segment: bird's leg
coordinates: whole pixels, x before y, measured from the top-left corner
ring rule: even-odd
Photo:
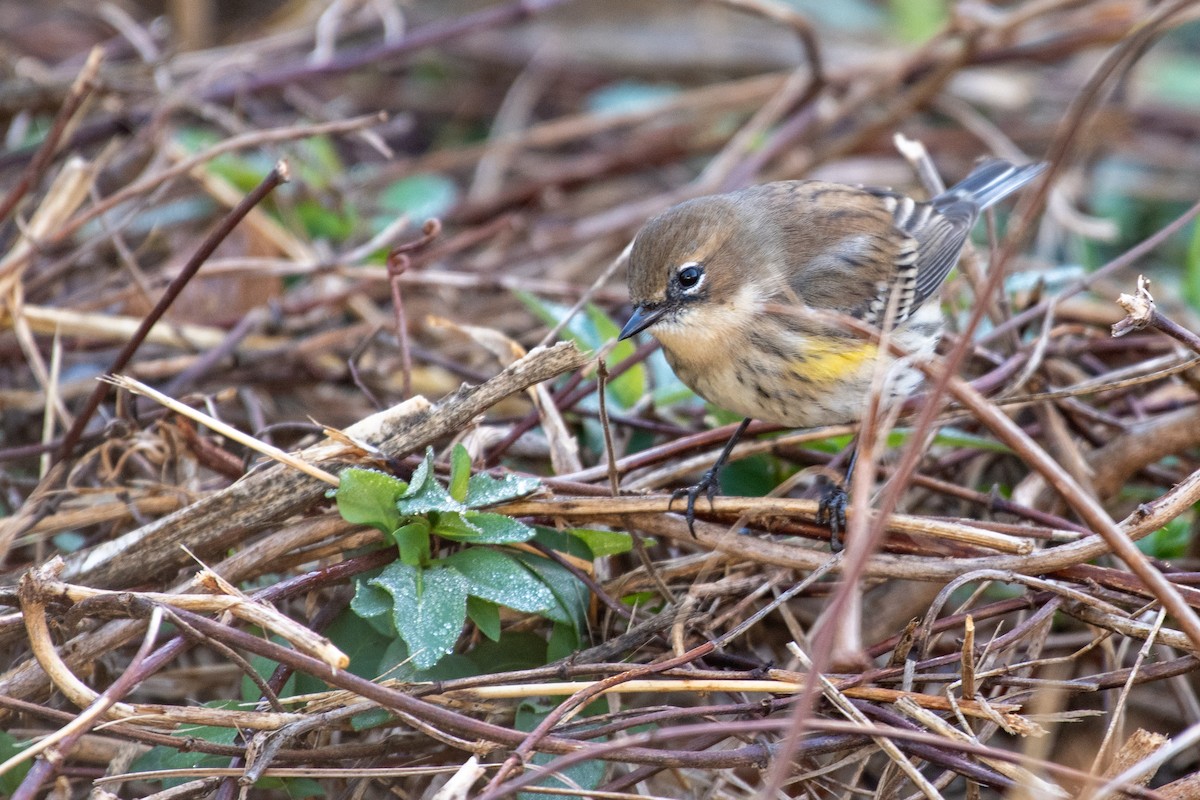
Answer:
[[[819,503],[816,518],[817,525],[828,525],[830,529],[832,552],[839,552],[842,548],[841,534],[846,528],[846,511],[848,504],[848,496],[847,492],[858,456],[858,440],[852,443],[849,461],[843,481],[840,485],[831,481],[823,488]]]
[[[711,468],[705,472],[697,484],[688,488],[675,490],[672,494],[671,504],[680,497],[687,496],[687,502],[685,516],[689,531],[694,539],[695,504],[698,497],[703,494],[708,498],[711,509],[713,500],[719,489],[718,474],[731,453],[733,448],[750,424],[751,418],[747,417],[739,425],[728,441]]]

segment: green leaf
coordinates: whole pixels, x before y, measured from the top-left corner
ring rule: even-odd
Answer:
[[[342,242],[352,236],[358,226],[358,221],[351,209],[339,214],[323,200],[313,199],[306,199],[295,203],[294,211],[305,232],[311,238]]]
[[[945,23],[948,18],[947,0],[890,0],[889,7],[896,29],[902,39],[913,42],[925,41],[933,36]]]
[[[635,592],[624,595],[620,598],[621,602],[632,607],[643,607],[658,600],[659,596],[658,592],[647,590],[645,591]]]
[[[650,354],[645,363],[654,385],[652,396],[655,407],[660,409],[669,408],[679,404],[686,404],[687,406],[702,407],[704,402],[685,384],[679,379],[666,361],[660,348]]]
[[[616,323],[602,308],[593,304],[587,304],[584,309],[585,316],[597,346],[602,346],[608,342],[617,338],[623,325]],[[613,362],[621,360],[636,349],[634,342],[627,340],[616,345],[609,360]],[[624,350],[624,354],[618,356],[618,351]]]
[[[569,307],[559,304],[555,304],[545,300],[539,296],[529,292],[517,289],[513,291],[513,295],[522,303],[531,314],[545,325],[552,327],[556,326]]]
[[[1200,221],[1192,223],[1192,232],[1188,244],[1184,262],[1183,285],[1185,298],[1193,310],[1200,310]]]
[[[418,224],[429,218],[442,216],[458,202],[458,188],[454,181],[440,174],[430,173],[417,173],[406,177],[384,188],[377,198],[380,210],[391,216],[407,215]]]
[[[586,612],[589,595],[587,587],[565,568],[546,558],[518,551],[514,551],[511,555],[523,565],[535,573],[554,595],[557,601],[556,605],[541,614],[550,620],[571,626],[578,631],[586,629]]]
[[[383,673],[383,658],[392,642],[397,640],[390,614],[386,614],[391,609],[391,598],[379,588],[366,585],[363,580],[357,585],[384,596],[387,607],[384,615],[369,621],[358,614],[353,608],[344,609],[327,628],[326,632],[331,642],[349,657],[350,661],[347,672],[372,681]],[[386,630],[380,631],[375,625],[376,620],[386,621]],[[303,691],[301,683],[297,691]]]
[[[454,567],[467,579],[469,594],[515,610],[530,613],[541,613],[556,606],[557,600],[547,585],[537,576],[508,554],[489,548],[477,547],[461,551],[446,558],[444,563]]]
[[[12,796],[23,780],[36,759],[30,758],[0,775],[0,794],[7,796]],[[19,740],[4,731],[0,730],[0,763],[6,762],[10,758],[27,749],[33,742],[25,740]]]
[[[784,476],[779,467],[779,460],[765,454],[757,454],[747,458],[738,460],[725,466],[720,473],[720,484],[723,492],[728,492],[730,496],[763,497],[783,480]]]
[[[606,398],[618,405],[622,410],[629,409],[642,400],[648,391],[647,382],[647,372],[644,364],[639,363],[631,367],[608,383],[608,392]],[[600,307],[588,303],[585,310],[588,319],[596,331],[601,345],[619,336],[620,328]],[[632,356],[636,349],[636,343],[631,339],[616,343],[607,358],[608,363],[617,364]]]
[[[461,443],[454,446],[451,458],[451,469],[449,485],[449,493],[453,498],[461,503],[466,501],[468,493],[468,482],[471,476],[471,458],[465,447]]]
[[[572,657],[581,648],[581,636],[578,628],[572,624],[555,622],[553,626],[547,649],[547,659],[548,663]]]
[[[469,595],[467,601],[467,612],[468,616],[485,636],[494,641],[498,641],[501,635],[501,623],[498,605],[476,596]]]
[[[461,513],[445,512],[436,515],[436,522],[433,531],[436,535],[455,541],[478,544],[507,544],[526,541],[534,536],[534,529],[510,517],[485,512],[465,511]]]
[[[88,539],[77,531],[64,531],[53,536],[52,541],[57,550],[64,553],[71,553],[81,549],[87,544]]]
[[[981,451],[1008,454],[1013,452],[1008,446],[989,437],[979,436],[956,429],[947,427],[940,430],[934,440],[934,445],[956,448],[967,448]],[[911,431],[893,431],[889,436],[888,447],[897,447],[911,439]],[[892,437],[901,434],[893,443]]]
[[[498,479],[486,473],[481,472],[470,478],[464,502],[469,508],[479,508],[503,503],[532,493],[541,488],[541,480],[531,476],[521,476],[510,472],[504,474]]]
[[[620,329],[610,321],[605,331],[600,331],[592,317],[587,314],[572,314],[572,306],[548,301],[531,293],[516,290],[515,295],[535,317],[549,327],[554,327],[565,321],[564,335],[575,343],[582,349],[589,351],[596,350],[615,337]]]
[[[411,522],[398,528],[392,537],[398,547],[402,562],[414,567],[424,565],[429,561],[431,554],[430,536],[431,528],[427,519],[417,518]]]
[[[677,86],[659,83],[648,83],[631,80],[625,80],[604,86],[591,92],[587,98],[587,108],[597,114],[624,114],[657,108],[678,94],[680,90]]]
[[[416,493],[422,490],[426,482],[430,480],[433,474],[433,470],[434,452],[432,447],[428,447],[424,457],[414,470],[409,482],[407,490],[404,495],[405,496]]]
[[[408,489],[398,501],[397,506],[400,512],[406,515],[424,514],[433,511],[461,511],[465,509],[464,505],[452,497],[445,487],[439,483],[433,473],[433,450],[429,447],[425,458],[414,472]]]
[[[458,571],[448,567],[436,566],[420,570],[402,562],[394,562],[370,582],[388,592],[393,597],[393,621],[400,636],[407,644],[412,654],[412,663],[419,669],[429,669],[444,655],[452,651],[465,623],[468,582]]]
[[[470,512],[434,512],[429,515],[434,520],[433,533],[438,536],[455,541],[470,542],[478,541],[482,535],[482,531],[470,521],[465,518],[465,514]]]
[[[632,537],[629,533],[623,532],[578,528],[572,528],[565,531],[567,533],[583,541],[590,551],[593,558],[620,554],[631,551],[633,547]]]
[[[568,767],[560,772],[548,773],[546,777],[532,785],[549,789],[581,789],[585,791],[596,789],[604,779],[608,768],[603,761],[589,760]],[[527,700],[519,704],[514,725],[518,730],[533,731],[557,705]],[[582,715],[589,716],[605,713],[610,709],[606,698],[600,698],[584,708]],[[530,759],[533,764],[543,766],[555,760],[558,756],[538,752]],[[518,800],[543,800],[548,795],[532,792],[517,792]],[[591,741],[605,741],[607,737],[597,737]]]
[[[349,523],[374,527],[389,536],[401,523],[401,518],[396,506],[397,501],[409,487],[404,482],[379,471],[349,468],[341,472],[339,486],[333,492],[340,515]]]
[[[232,183],[243,191],[248,191],[261,182],[263,178],[274,168],[274,161],[277,156],[273,156],[263,148],[239,153],[224,153],[209,161],[205,167],[206,171],[219,176]],[[198,129],[181,130],[177,135],[177,141],[184,149],[196,153],[217,143],[219,139],[212,132]]]
[[[811,441],[805,445],[822,452],[836,454],[841,452],[847,448],[853,440],[853,436],[849,434]]]
[[[398,501],[397,506],[404,515],[415,515],[438,511],[462,511],[466,509],[464,505],[453,498],[443,485],[434,478],[429,478],[419,491],[411,493]]]
[[[511,517],[504,515],[485,512],[477,512],[471,511],[464,514],[465,519],[480,531],[479,535],[472,541],[476,543],[489,544],[509,544],[527,541],[535,535],[535,529]]]
[[[351,609],[361,618],[367,619],[385,614],[391,610],[393,605],[391,596],[382,588],[371,583],[369,579],[361,579],[356,582],[356,590],[350,605]]]
[[[464,655],[452,653],[442,658],[433,668],[416,671],[411,680],[421,682],[454,680],[472,677],[479,675],[477,665]]]
[[[405,641],[397,635],[388,644],[381,657],[378,670],[375,677],[380,678],[403,680],[411,680],[416,671],[412,663],[410,651]],[[396,630],[393,622],[392,629]]]
[[[1200,104],[1200,59],[1195,56],[1193,52],[1169,51],[1160,54],[1148,67],[1146,78],[1139,82],[1138,91],[1149,98],[1154,98],[1157,102],[1177,108],[1195,110]],[[1188,50],[1194,51],[1195,47],[1193,43]]]
[[[547,647],[545,639],[532,632],[517,632],[509,631],[502,634],[498,641],[482,641],[466,655],[476,666],[478,674],[496,674],[518,670],[534,668],[545,665]]]
[[[259,655],[250,655],[249,663],[257,675],[265,681],[269,679],[278,666],[278,662]],[[256,683],[248,675],[243,675],[241,679],[241,698],[244,703],[255,703],[261,698],[261,691]],[[296,688],[296,675],[294,672],[276,694],[280,697],[289,697],[297,694]],[[272,636],[268,639],[277,644],[284,644],[284,640],[276,636]],[[259,630],[255,633],[260,636],[263,632]]]
[[[591,560],[593,556],[591,551],[581,539],[571,535],[567,532],[558,530],[544,526],[537,526],[537,532],[534,542],[546,549],[554,550],[584,560]]]
[[[604,310],[592,304],[587,304],[583,314],[575,314],[566,323],[564,334],[583,349],[590,351],[597,350],[618,336],[621,326],[611,319]],[[647,393],[647,374],[644,364],[636,364],[609,384],[605,399],[622,410],[632,407]],[[529,293],[515,292],[517,296],[531,313],[548,326],[554,326],[565,320],[572,309],[568,306],[549,302]],[[636,349],[635,341],[627,340],[615,344],[608,357],[608,363],[618,363],[629,357]]]
[[[365,730],[383,725],[389,722],[393,719],[393,715],[385,709],[381,708],[376,708],[353,716],[350,721],[351,728],[355,731],[360,731]]]
[[[263,778],[255,783],[255,789],[282,791],[290,798],[294,800],[302,798],[319,797],[325,797],[326,793],[324,788],[314,779],[303,777],[291,777],[287,778]]]
[[[1152,557],[1165,560],[1170,560],[1182,558],[1186,555],[1192,536],[1192,513],[1169,520],[1166,525],[1140,540],[1136,544],[1141,551]]]
[[[317,136],[299,140],[291,146],[300,151],[300,157],[296,159],[299,182],[318,191],[327,190],[332,182],[330,176],[339,176],[346,170],[332,137],[326,136]]]
[[[228,765],[228,756],[198,753],[185,748],[185,739],[199,739],[210,743],[228,745],[233,743],[238,733],[237,729],[232,727],[196,726],[184,726],[170,735],[181,740],[179,749],[162,745],[153,747],[134,761],[129,771],[151,771],[213,767]],[[207,708],[234,709],[241,705],[235,701],[223,700],[204,703]],[[165,778],[160,780],[166,788],[178,786],[186,782],[188,778]]]

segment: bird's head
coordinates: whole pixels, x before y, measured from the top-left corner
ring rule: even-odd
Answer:
[[[723,308],[732,306],[758,272],[768,270],[767,261],[759,251],[764,240],[757,224],[746,216],[731,196],[712,196],[686,201],[650,220],[636,236],[631,252],[628,273],[628,286],[634,311],[619,335],[622,340],[645,330],[657,335],[661,333],[685,335],[691,327],[705,325],[705,320]]]

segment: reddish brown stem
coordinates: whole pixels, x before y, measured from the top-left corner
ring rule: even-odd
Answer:
[[[182,291],[216,249],[248,213],[279,185],[289,180],[286,162],[279,162],[260,184],[232,209],[200,246],[177,276],[173,279],[156,305],[142,321],[138,329],[122,349],[108,371],[109,375],[119,373],[127,366],[150,331],[172,305]],[[110,387],[108,383],[102,381],[97,383],[86,404],[65,436],[56,461],[62,461],[69,458],[95,412],[103,401]]]

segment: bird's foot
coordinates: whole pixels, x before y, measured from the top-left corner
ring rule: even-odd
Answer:
[[[846,490],[838,483],[827,480],[820,497],[816,517],[817,525],[825,525],[829,527],[831,536],[830,540],[832,552],[841,552],[843,545],[840,534],[846,530],[846,511],[848,504],[848,496]]]
[[[689,531],[693,538],[697,538],[694,530],[695,512],[695,505],[699,496],[703,495],[707,497],[711,508],[713,504],[713,500],[719,490],[719,486],[715,469],[710,469],[704,473],[699,482],[691,487],[677,489],[672,493],[671,504],[678,499],[686,496],[687,500],[685,512],[685,517]]]

